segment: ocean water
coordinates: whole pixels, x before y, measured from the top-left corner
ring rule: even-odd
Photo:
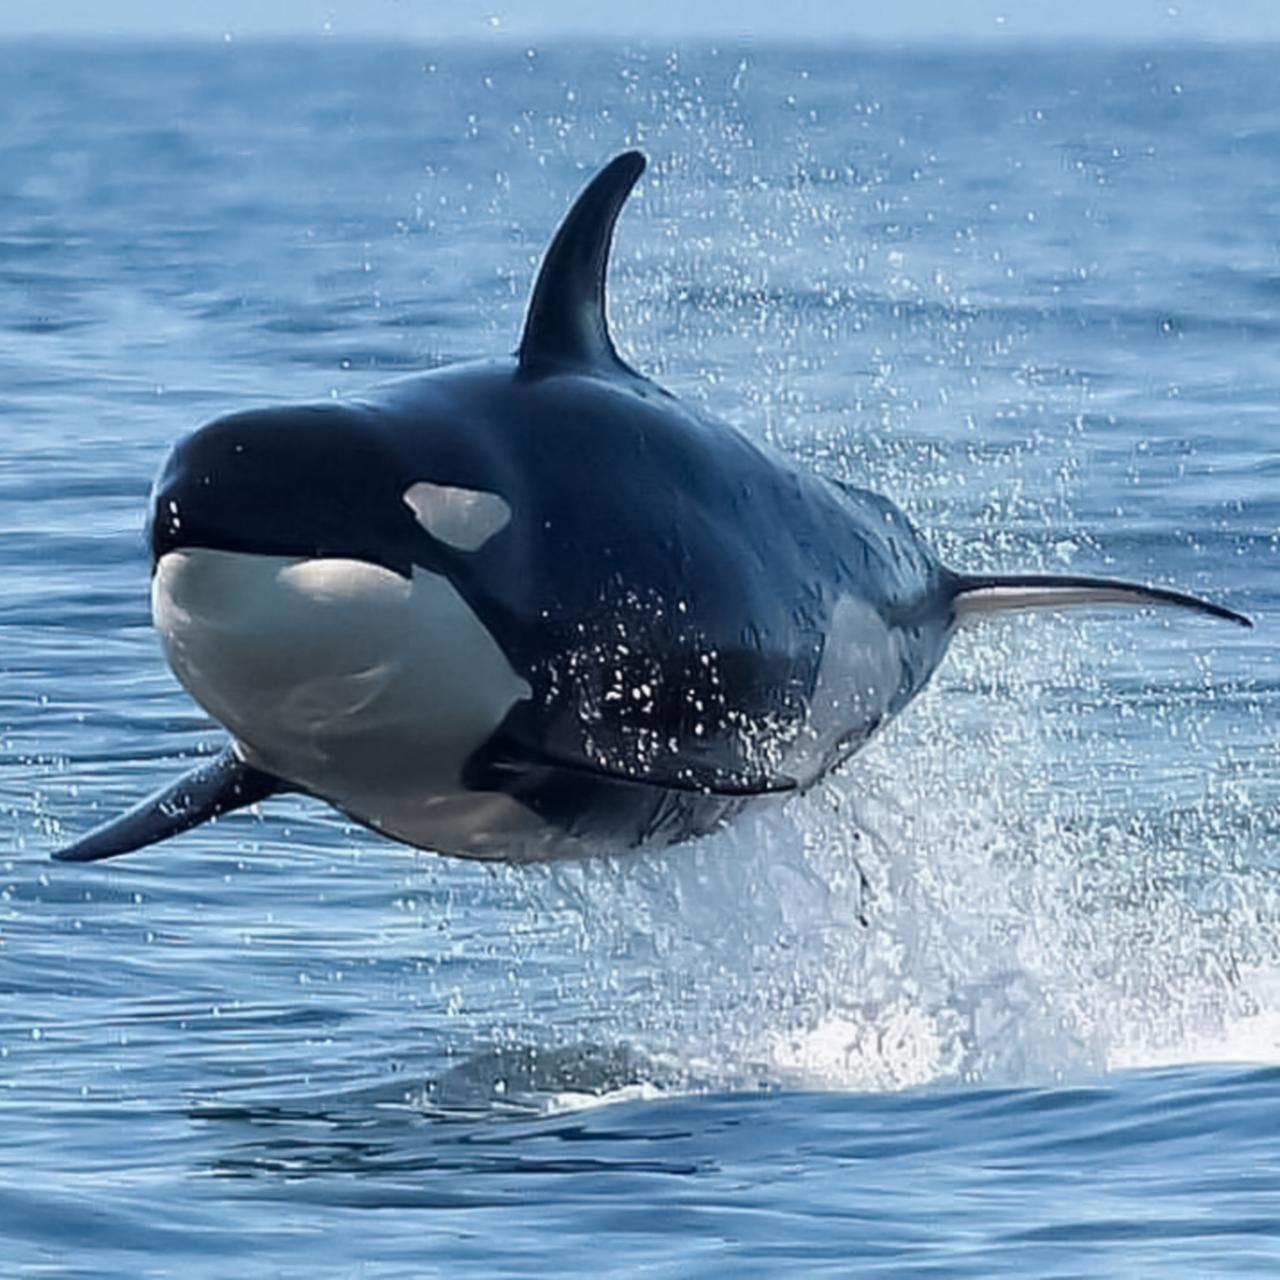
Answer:
[[[308,45],[0,45],[0,822],[0,1268],[6,1276],[1273,1276],[1280,1267],[1280,764],[1277,753],[1280,526],[1280,104],[1273,48],[878,50],[765,47],[379,46],[335,41]],[[538,253],[573,193],[603,158],[637,144],[652,163],[621,224],[610,300],[619,344],[636,366],[814,466],[892,494],[958,568],[1108,571],[1200,591],[1253,615],[1252,632],[1172,613],[1012,617],[961,634],[928,692],[827,787],[691,846],[626,860],[515,870],[451,862],[390,845],[314,803],[286,799],[101,867],[51,865],[49,850],[169,778],[220,736],[169,675],[149,628],[142,522],[149,481],[171,441],[206,418],[239,406],[350,393],[377,379],[513,346]]]

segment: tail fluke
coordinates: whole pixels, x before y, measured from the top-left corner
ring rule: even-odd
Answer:
[[[1253,625],[1249,618],[1224,606],[1174,590],[1091,576],[1021,575],[971,575],[955,574],[953,600],[957,618],[961,620],[990,613],[1021,609],[1055,610],[1067,607],[1118,604],[1132,606],[1183,608],[1248,627]]]
[[[193,770],[123,814],[52,855],[57,860],[71,862],[91,862],[113,857],[164,840],[216,817],[256,803],[289,787],[284,782],[243,762],[230,745],[216,757]]]

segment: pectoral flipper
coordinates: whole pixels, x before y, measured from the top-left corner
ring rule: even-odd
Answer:
[[[100,826],[76,842],[52,854],[56,860],[71,862],[91,862],[113,857],[162,841],[217,817],[254,804],[290,787],[279,779],[245,763],[230,744],[218,756],[208,760],[115,819]]]

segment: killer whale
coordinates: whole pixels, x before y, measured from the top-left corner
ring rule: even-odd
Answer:
[[[203,426],[175,446],[154,485],[148,520],[153,620],[176,678],[231,735],[222,753],[52,856],[88,863],[131,851],[285,791],[321,798],[366,826],[410,845],[464,857],[523,860],[675,842],[712,831],[758,798],[802,792],[850,756],[923,688],[965,618],[1003,609],[1105,603],[1178,606],[1250,626],[1238,612],[1170,589],[1089,577],[963,575],[944,566],[899,509],[883,496],[821,477],[672,395],[631,368],[616,352],[605,317],[606,270],[615,222],[646,161],[627,151],[592,178],[557,231],[537,275],[519,345],[512,357],[461,364],[385,384],[351,400],[231,413]]]

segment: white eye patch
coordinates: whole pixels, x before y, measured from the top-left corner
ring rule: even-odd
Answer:
[[[505,527],[511,519],[511,508],[501,496],[488,492],[421,481],[409,486],[402,498],[419,523],[432,537],[456,550],[474,552]]]

